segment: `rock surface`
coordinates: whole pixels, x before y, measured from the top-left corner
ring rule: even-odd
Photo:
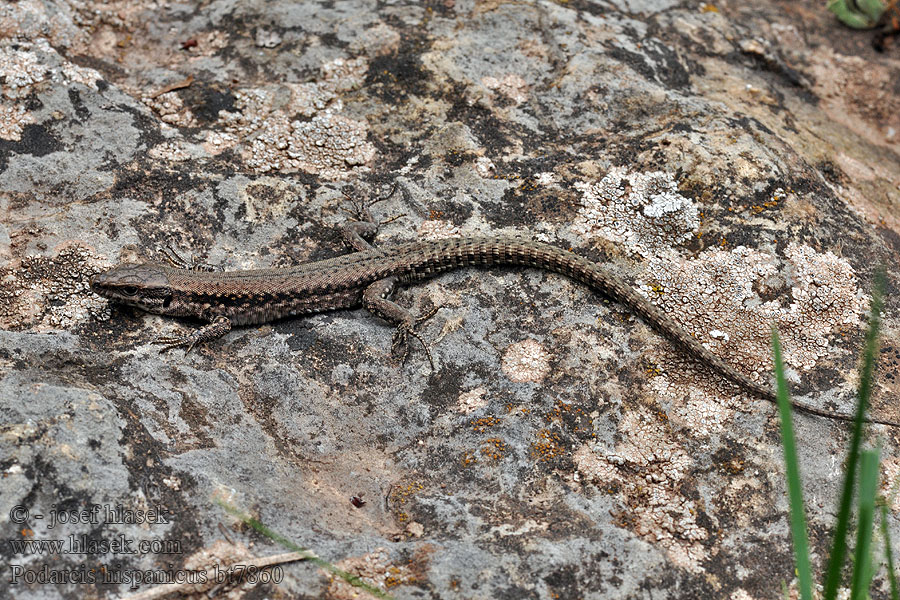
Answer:
[[[778,421],[773,406],[746,396],[690,360],[622,307],[554,274],[518,269],[457,271],[399,293],[399,302],[421,311],[443,307],[422,329],[435,359],[435,373],[417,348],[403,366],[390,360],[390,328],[361,309],[239,329],[190,353],[158,354],[153,338],[197,326],[110,306],[89,292],[88,278],[120,261],[153,257],[167,243],[227,268],[283,266],[340,254],[348,185],[358,197],[376,197],[396,182],[398,192],[373,208],[382,220],[378,243],[499,232],[550,241],[609,264],[715,351],[764,382],[770,377],[768,326],[779,324],[796,393],[805,401],[850,411],[871,276],[878,262],[889,265],[889,293],[874,411],[898,421],[900,197],[900,59],[870,50],[867,33],[843,30],[816,1],[704,4],[643,0],[607,2],[339,1],[92,2],[21,0],[0,6],[0,566],[0,596],[12,598],[115,598],[152,589],[166,573],[237,564],[286,551],[228,515],[219,502],[237,506],[286,538],[397,598],[778,598],[794,578]],[[816,567],[826,554],[848,429],[821,418],[795,418]],[[216,587],[218,598],[356,598],[367,594],[306,561],[271,570],[281,582]],[[896,432],[874,427],[883,444],[883,490],[900,476]],[[160,584],[170,597],[188,597],[186,589]],[[22,543],[58,540],[62,548]]]

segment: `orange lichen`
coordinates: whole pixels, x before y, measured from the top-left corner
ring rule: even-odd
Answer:
[[[538,432],[536,441],[531,444],[531,457],[541,461],[547,461],[566,454],[567,450],[564,446],[561,436],[558,433],[543,429]]]
[[[492,439],[485,440],[480,451],[482,455],[496,461],[501,459],[505,454],[507,450],[507,446],[500,438],[490,438]]]
[[[475,419],[470,423],[474,431],[479,433],[483,433],[488,429],[500,423],[501,419],[494,417],[484,417]]]

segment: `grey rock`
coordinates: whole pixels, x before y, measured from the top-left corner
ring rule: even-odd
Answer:
[[[235,520],[220,503],[235,506],[286,538],[398,598],[775,598],[794,577],[777,418],[773,406],[746,398],[676,350],[628,311],[560,277],[532,270],[458,271],[400,292],[399,301],[420,311],[443,307],[422,329],[436,362],[435,373],[417,347],[403,366],[390,359],[390,328],[360,309],[239,329],[190,353],[159,354],[153,338],[195,326],[106,305],[86,287],[90,276],[120,261],[152,258],[167,243],[226,268],[279,267],[346,253],[336,229],[348,219],[346,187],[362,202],[398,184],[398,193],[372,207],[383,224],[377,243],[495,231],[555,242],[610,265],[736,366],[768,378],[768,322],[779,323],[797,396],[849,412],[872,268],[884,261],[896,289],[900,190],[898,65],[835,24],[823,9],[646,2],[336,2],[79,3],[13,2],[0,9],[0,576],[0,596],[11,598],[117,598],[154,588],[126,578],[252,561],[287,550]],[[796,426],[817,567],[826,555],[846,436],[842,425],[798,415]],[[199,590],[231,598],[350,598],[359,593],[307,560],[278,565],[279,583]],[[889,294],[874,411],[897,420],[897,294]],[[883,443],[885,492],[900,473],[894,438],[875,428]],[[62,552],[23,542],[63,541]],[[82,540],[94,544],[92,554],[70,552]],[[881,574],[871,597],[887,597]]]

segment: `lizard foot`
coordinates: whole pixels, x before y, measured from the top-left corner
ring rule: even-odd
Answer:
[[[170,265],[176,268],[197,271],[203,271],[207,272],[222,271],[223,267],[215,266],[202,262],[202,260],[195,256],[188,260],[184,258],[174,249],[172,245],[168,245],[164,248],[158,248],[157,250],[165,259]]]
[[[196,331],[191,334],[180,336],[160,336],[153,342],[162,345],[158,354],[162,354],[169,350],[181,347],[186,347],[185,354],[186,356],[199,340],[198,339],[198,333]]]
[[[377,227],[390,223],[406,215],[400,214],[377,223],[375,222],[370,210],[372,206],[388,199],[393,196],[397,188],[397,183],[395,182],[387,193],[377,197],[373,200],[369,201],[365,201],[361,198],[365,195],[353,186],[346,186],[340,191],[351,204],[352,209],[342,209],[354,218],[359,222],[372,223]]]
[[[434,371],[434,365],[432,356],[427,345],[421,336],[413,329],[424,319],[420,318],[415,320],[411,324],[405,322],[398,326],[392,338],[391,354],[394,356],[400,355],[399,360],[400,365],[404,363],[409,353],[409,349],[408,340],[410,336],[414,337],[422,346],[428,359],[432,371]]]
[[[200,343],[218,338],[228,333],[231,329],[231,322],[226,316],[217,316],[209,323],[187,335],[181,336],[162,336],[156,339],[154,343],[163,344],[163,346],[160,350],[160,355],[168,350],[180,347],[186,347],[185,354],[186,356],[194,346]]]

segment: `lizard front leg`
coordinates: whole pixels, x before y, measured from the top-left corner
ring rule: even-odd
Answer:
[[[436,307],[426,315],[416,318],[405,308],[388,299],[396,289],[398,278],[394,276],[374,282],[367,287],[363,294],[363,306],[372,313],[397,326],[392,339],[392,355],[396,355],[402,351],[400,362],[404,362],[408,354],[408,339],[410,335],[422,344],[432,369],[434,370],[433,360],[430,351],[421,336],[415,331],[415,327],[435,314],[440,307]]]
[[[391,197],[397,189],[396,182],[387,194],[383,195],[365,205],[342,189],[344,196],[353,203],[355,209],[352,213],[356,219],[342,226],[341,230],[342,236],[347,244],[357,251],[367,251],[376,249],[372,242],[377,234],[379,227],[395,220],[403,215],[398,215],[380,223],[376,223],[370,211],[370,207]]]
[[[207,324],[199,328],[184,336],[163,336],[156,339],[154,343],[165,344],[159,351],[162,353],[168,350],[179,347],[186,346],[185,354],[189,353],[192,348],[197,344],[213,340],[223,336],[231,330],[231,322],[227,317],[219,315],[215,317]]]
[[[369,221],[353,221],[342,226],[340,231],[345,242],[357,252],[372,250],[376,249],[372,242],[377,232],[378,226],[376,223]]]

